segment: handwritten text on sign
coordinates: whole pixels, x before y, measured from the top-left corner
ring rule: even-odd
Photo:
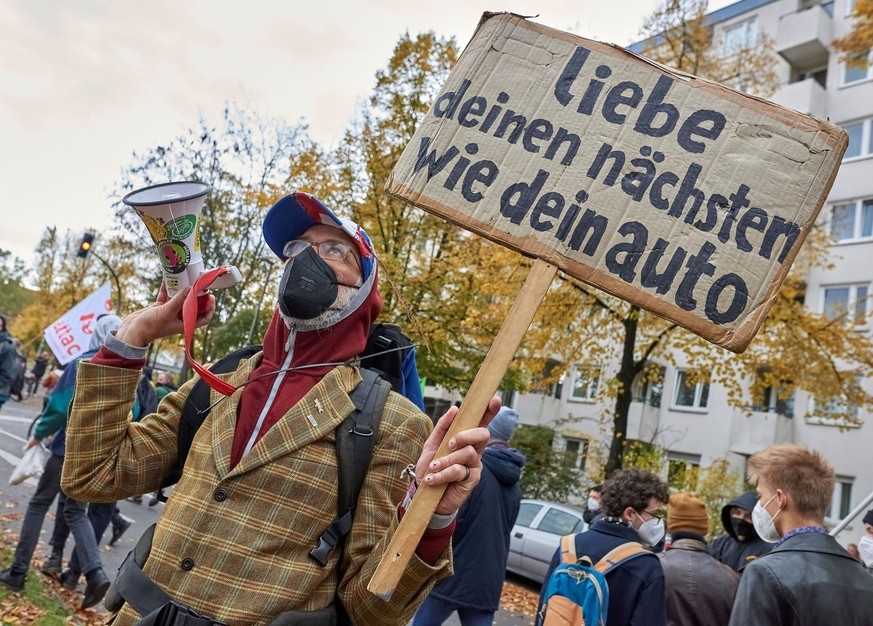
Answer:
[[[708,339],[735,350],[743,350],[759,326],[827,194],[847,142],[841,129],[704,81],[669,74],[624,51],[549,29],[512,15],[502,14],[484,20],[392,174],[387,190],[486,237],[555,264],[568,273],[680,323]]]

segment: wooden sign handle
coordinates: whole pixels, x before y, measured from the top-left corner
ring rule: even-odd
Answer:
[[[497,390],[532,320],[557,271],[556,267],[538,258],[531,269],[495,339],[435,457],[439,458],[449,454],[448,441],[460,431],[477,427],[491,399]],[[409,562],[447,486],[443,485],[433,487],[422,482],[387,548],[368,586],[369,591],[386,600],[390,598]]]

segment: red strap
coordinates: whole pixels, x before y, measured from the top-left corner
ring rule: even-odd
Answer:
[[[190,351],[200,307],[205,304],[207,298],[199,298],[198,293],[207,291],[210,285],[219,277],[228,273],[227,267],[222,265],[202,274],[195,282],[185,300],[182,311],[186,355],[192,367],[211,388],[226,396],[232,395],[236,389],[231,385],[218,377],[193,358]]]

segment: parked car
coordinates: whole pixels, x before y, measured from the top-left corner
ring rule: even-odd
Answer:
[[[581,532],[588,529],[583,517],[583,510],[562,504],[534,499],[522,499],[517,518],[512,530],[507,570],[540,583],[544,580],[547,569],[563,535]]]

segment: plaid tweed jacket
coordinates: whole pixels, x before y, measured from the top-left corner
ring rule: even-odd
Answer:
[[[360,494],[354,524],[341,556],[338,550],[324,568],[307,555],[336,513],[338,493],[334,430],[353,409],[349,395],[362,378],[355,367],[339,366],[325,377],[272,428],[231,471],[229,465],[240,391],[216,404],[194,439],[183,475],[164,507],[144,571],[173,598],[199,612],[231,624],[265,624],[282,611],[323,609],[334,601],[338,560],[342,555],[344,572],[339,594],[354,624],[369,625],[407,624],[437,579],[451,574],[451,549],[432,567],[414,558],[389,601],[379,599],[365,589],[397,524],[396,505],[406,493],[400,470],[416,460],[431,429],[431,421],[404,397],[391,392],[382,419],[369,473]],[[156,490],[177,456],[176,436],[181,410],[194,381],[165,397],[157,412],[134,424],[128,419],[139,371],[95,365],[84,359],[79,366],[77,386],[69,420],[62,489],[73,498],[93,502],[108,502]],[[261,357],[257,354],[224,378],[236,387],[246,381]],[[113,622],[122,626],[134,623],[139,617],[127,604]],[[213,403],[221,396],[213,391]]]

